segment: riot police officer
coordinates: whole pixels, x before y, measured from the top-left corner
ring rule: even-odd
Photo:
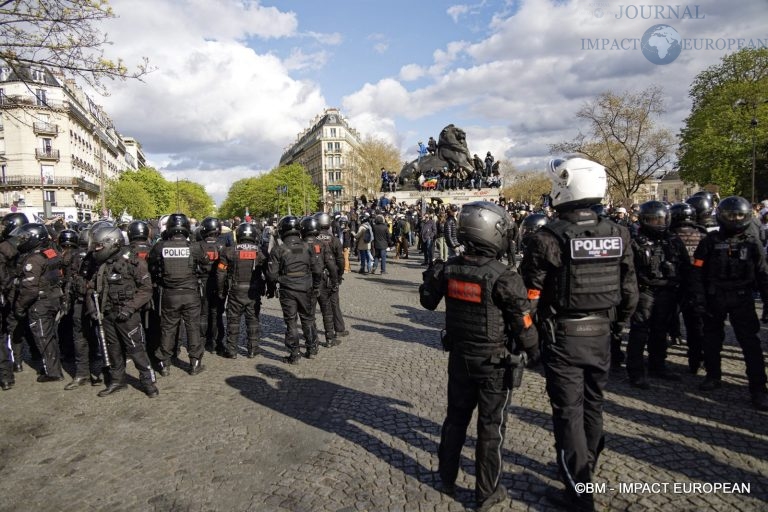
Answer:
[[[461,212],[457,237],[466,250],[463,255],[449,258],[447,262],[438,261],[424,273],[424,281],[419,290],[421,305],[432,311],[446,297],[446,328],[443,343],[449,353],[448,412],[442,427],[439,451],[439,471],[445,493],[453,495],[467,428],[476,406],[478,410],[475,499],[479,510],[486,510],[507,498],[506,490],[499,482],[502,469],[499,454],[503,445],[506,420],[505,409],[509,402],[513,369],[509,363],[511,353],[527,352],[534,362],[538,357],[538,337],[535,329],[531,329],[530,303],[521,277],[496,259],[505,252],[508,219],[506,211],[494,203],[480,201],[464,205]]]
[[[221,221],[215,217],[205,217],[201,223],[196,233],[197,239],[202,251],[207,255],[211,263],[209,273],[202,277],[202,289],[200,323],[200,334],[205,343],[206,349],[210,352],[216,351],[223,354],[225,353],[223,341],[225,332],[223,323],[224,303],[220,298],[225,292],[220,294],[217,282],[217,268],[220,256],[225,248],[224,240],[220,239],[221,231]]]
[[[685,326],[689,369],[691,373],[696,374],[700,368],[703,361],[703,319],[695,310],[689,282],[683,282],[684,287],[680,303],[680,308]],[[690,259],[692,260],[694,252],[707,233],[706,229],[696,223],[696,211],[689,203],[675,203],[670,208],[670,231],[679,237],[686,247]],[[674,342],[680,339],[679,315],[669,333]]]
[[[640,227],[637,235],[632,241],[636,275],[640,294],[637,306],[631,320],[626,362],[630,385],[647,390],[650,386],[646,379],[643,352],[647,345],[648,355],[648,372],[652,377],[675,381],[681,379],[678,375],[669,371],[665,364],[667,349],[666,336],[677,313],[683,280],[688,274],[690,262],[685,245],[676,235],[669,233],[670,214],[665,205],[658,201],[649,201],[640,205],[639,218]]]
[[[58,322],[58,337],[61,354],[63,359],[71,359],[74,354],[73,343],[73,326],[71,296],[71,291],[73,274],[76,270],[73,266],[73,261],[76,255],[78,247],[78,235],[76,231],[69,229],[64,229],[58,233],[56,243],[62,259],[63,278],[62,283],[62,287],[63,293],[60,310],[57,314]]]
[[[59,346],[56,339],[55,317],[60,308],[60,302],[63,294],[61,288],[63,273],[61,256],[52,246],[49,233],[43,224],[29,223],[14,230],[11,234],[17,241],[17,248],[19,252],[19,264],[17,270],[17,282],[12,306],[15,319],[24,324],[29,338],[33,340],[42,357],[43,368],[37,382],[47,382],[60,381],[64,379],[62,370]]]
[[[12,292],[18,256],[17,241],[10,238],[10,233],[18,227],[28,223],[27,217],[20,213],[9,213],[3,217],[0,223],[0,308],[2,316],[2,343],[0,343],[0,389],[9,390],[15,385],[15,378],[14,373],[22,371],[23,367],[20,349],[15,355],[11,334],[18,324],[13,316],[11,308]]]
[[[301,360],[296,317],[298,313],[303,334],[308,346],[313,340],[313,321],[311,307],[312,295],[317,295],[322,277],[322,269],[318,260],[314,259],[307,245],[301,240],[299,221],[296,217],[288,215],[280,220],[277,227],[282,243],[273,248],[269,258],[267,277],[269,284],[268,297],[275,295],[275,288],[279,283],[279,298],[286,327],[285,342],[289,354],[284,360],[290,364],[297,364]]]
[[[544,214],[540,213],[534,213],[526,216],[521,223],[519,231],[521,253],[525,251],[527,242],[530,237],[531,236],[545,226],[549,221],[548,217]]]
[[[704,191],[700,191],[686,199],[685,202],[693,207],[696,212],[696,220],[697,224],[705,228],[706,231],[709,232],[717,230],[718,226],[717,222],[713,216],[714,207],[712,194]]]
[[[304,217],[300,222],[301,237],[308,245],[313,258],[322,266],[323,278],[321,282],[319,295],[312,298],[311,308],[313,321],[313,338],[306,355],[310,357],[317,353],[318,338],[315,319],[316,307],[319,301],[325,332],[326,341],[324,346],[331,347],[339,344],[334,325],[334,312],[331,299],[331,295],[338,292],[338,274],[336,264],[328,247],[317,238],[319,233],[319,224],[316,217]]]
[[[147,351],[151,360],[154,353],[160,345],[160,338],[161,332],[159,312],[159,302],[160,296],[159,292],[160,288],[157,284],[153,282],[153,291],[152,298],[149,303],[145,305],[140,313],[141,324],[145,334],[146,345]],[[152,230],[147,222],[140,220],[134,220],[128,224],[126,231],[128,242],[132,255],[149,263],[149,257],[152,247]]]
[[[161,324],[161,333],[160,344],[155,353],[160,374],[166,376],[170,374],[170,359],[174,354],[180,323],[184,324],[187,338],[189,359],[189,375],[196,375],[205,369],[201,363],[204,352],[204,346],[200,338],[199,322],[200,302],[199,276],[207,274],[210,263],[207,255],[202,252],[199,245],[190,243],[188,239],[190,232],[190,224],[187,216],[182,213],[175,213],[168,216],[163,238],[154,245],[149,257],[149,270],[161,288],[159,301]]]
[[[89,315],[102,325],[107,349],[106,359],[108,363],[109,385],[97,395],[103,398],[126,388],[125,357],[130,356],[139,372],[139,377],[142,389],[149,398],[157,397],[159,393],[155,384],[155,375],[149,359],[139,313],[152,297],[152,284],[146,261],[136,256],[129,247],[125,247],[123,235],[118,227],[102,227],[92,231],[90,249],[93,260],[98,266],[92,281],[93,294],[87,301]]]
[[[543,338],[543,358],[548,393],[552,406],[557,462],[566,490],[566,497],[550,496],[554,501],[563,502],[569,509],[594,510],[593,496],[578,484],[591,482],[596,463],[604,444],[602,421],[603,389],[607,383],[610,363],[611,321],[622,324],[630,318],[638,299],[637,285],[629,236],[614,223],[599,218],[588,206],[602,201],[606,188],[606,174],[603,165],[581,158],[553,159],[548,166],[552,183],[552,204],[559,217],[530,238],[520,268],[530,299],[538,301],[537,314]]]
[[[260,320],[261,298],[265,290],[264,272],[267,260],[261,249],[259,242],[259,233],[251,223],[241,223],[236,229],[236,246],[223,248],[217,266],[216,274],[217,288],[217,300],[223,303],[226,294],[227,340],[221,353],[222,357],[234,359],[237,357],[240,334],[240,318],[244,315],[247,331],[247,356],[252,359],[257,354],[260,338]]]
[[[333,323],[334,333],[332,337],[337,339],[348,335],[340,305],[339,285],[343,282],[344,262],[343,247],[341,241],[331,232],[331,219],[329,214],[325,212],[315,213],[319,231],[316,238],[322,243],[326,251],[331,257],[332,261],[326,264],[326,272],[319,289],[321,310],[325,301],[333,316]],[[328,275],[334,271],[331,267],[335,267],[335,271],[338,277],[333,280]],[[328,332],[326,326],[326,338],[328,338]]]
[[[751,205],[746,199],[735,195],[724,199],[719,203],[716,218],[720,230],[708,233],[694,252],[691,286],[697,311],[704,316],[704,364],[707,376],[699,388],[704,391],[710,391],[721,387],[721,355],[725,320],[729,318],[746,363],[746,373],[753,406],[760,411],[768,410],[768,395],[766,389],[766,370],[759,336],[760,324],[756,313],[752,293],[756,284],[764,304],[768,303],[768,267],[764,250],[759,242],[748,230],[752,215]]]

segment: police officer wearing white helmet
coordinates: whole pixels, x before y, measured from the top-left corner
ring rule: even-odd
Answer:
[[[589,207],[602,201],[606,188],[606,174],[603,165],[583,158],[553,159],[548,166],[552,184],[552,204],[558,214],[558,219],[549,223],[528,239],[520,270],[528,290],[528,297],[537,304],[537,320],[543,343],[542,358],[545,367],[546,385],[552,408],[557,463],[565,486],[565,494],[550,495],[550,500],[571,510],[594,511],[593,496],[581,485],[591,482],[598,458],[604,444],[602,419],[603,389],[607,383],[610,364],[611,322],[625,323],[637,305],[638,291],[628,231],[607,220],[599,218]]]

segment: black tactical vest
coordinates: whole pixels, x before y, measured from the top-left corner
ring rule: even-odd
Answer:
[[[551,233],[558,239],[562,254],[562,265],[556,278],[555,309],[558,314],[599,312],[608,310],[620,304],[620,260],[624,252],[624,241],[619,227],[612,222],[599,219],[596,223],[592,222],[581,225],[560,219],[541,228]]]
[[[756,251],[763,250],[753,237],[742,235],[729,238],[723,238],[717,235],[711,242],[712,251],[706,264],[706,276],[709,283],[720,289],[737,289],[752,288],[756,282],[755,267]]]
[[[706,235],[705,229],[692,225],[682,225],[678,227],[670,230],[681,239],[686,247],[689,257],[693,260],[693,255],[700,242]]]
[[[109,300],[106,303],[105,310],[118,309],[134,298],[136,291],[136,285],[130,265],[134,266],[138,265],[138,261],[136,257],[132,257],[130,248],[121,250],[114,258],[114,261],[105,263],[106,267],[103,279],[106,287],[106,294]]]
[[[160,252],[162,259],[162,270],[161,277],[163,286],[172,289],[192,289],[196,288],[197,278],[194,271],[194,265],[190,247],[190,243],[186,240],[175,240],[171,239],[163,242]]]
[[[501,274],[506,271],[506,266],[495,260],[490,260],[487,264],[480,266],[461,264],[459,258],[446,265],[444,273],[447,284],[445,297],[446,303],[446,334],[450,339],[454,351],[469,355],[485,356],[496,352],[504,346],[505,335],[502,311],[493,303],[492,292],[496,282]]]
[[[280,246],[281,256],[278,281],[282,287],[295,290],[306,291],[312,287],[311,264],[311,256],[306,244],[297,237],[295,238],[290,237],[282,242],[284,243]]]
[[[135,242],[131,242],[130,247],[134,255],[140,259],[147,261],[148,257],[151,247],[148,243],[144,242],[137,241]]]
[[[256,243],[241,243],[236,245],[233,254],[233,269],[232,273],[233,285],[238,286],[249,286],[256,277],[255,272],[257,259],[260,248]]]
[[[50,247],[45,249],[41,249],[40,252],[45,258],[44,268],[41,276],[40,289],[43,291],[61,291],[60,287],[63,277],[63,263],[61,253]]]

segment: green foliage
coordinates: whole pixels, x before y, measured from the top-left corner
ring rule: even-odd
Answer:
[[[693,106],[681,132],[678,153],[680,174],[683,179],[704,184],[715,184],[719,186],[721,196],[736,194],[751,198],[753,136],[756,149],[756,200],[768,196],[768,174],[766,170],[768,147],[768,95],[768,49],[756,49],[746,48],[723,58],[720,64],[711,67],[697,75],[689,91]]]
[[[502,191],[502,195],[510,201],[524,201],[533,204],[540,204],[542,194],[549,194],[552,188],[551,181],[545,173],[536,171],[517,174],[504,180],[506,185]]]
[[[381,168],[399,173],[402,165],[399,150],[393,145],[381,139],[368,136],[358,146],[354,147],[347,161],[348,168],[344,169],[345,189],[349,194],[357,196],[364,194],[370,197],[378,195],[381,185]]]
[[[312,184],[310,176],[300,164],[293,164],[276,168],[267,173],[257,177],[241,179],[232,185],[226,198],[222,203],[219,209],[220,218],[244,217],[246,209],[255,217],[268,217],[277,212],[279,216],[286,215],[289,211],[296,216],[317,211],[320,194],[316,186]],[[278,193],[278,187],[287,186],[287,193]]]
[[[106,188],[106,199],[107,205],[114,214],[118,215],[125,210],[135,218],[156,218],[166,214],[179,211],[191,217],[201,219],[213,213],[214,207],[213,199],[206,193],[202,185],[185,180],[177,182],[169,182],[156,170],[152,168],[142,168],[137,171],[125,171],[116,179],[109,182]]]

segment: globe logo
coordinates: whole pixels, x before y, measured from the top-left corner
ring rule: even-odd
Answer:
[[[641,41],[641,49],[644,56],[653,64],[662,65],[670,64],[680,55],[682,47],[682,39],[678,32],[671,26],[663,24],[651,26],[643,35]]]
[[[604,12],[603,9],[600,8],[596,8],[593,13],[595,18],[601,18],[604,16]]]

